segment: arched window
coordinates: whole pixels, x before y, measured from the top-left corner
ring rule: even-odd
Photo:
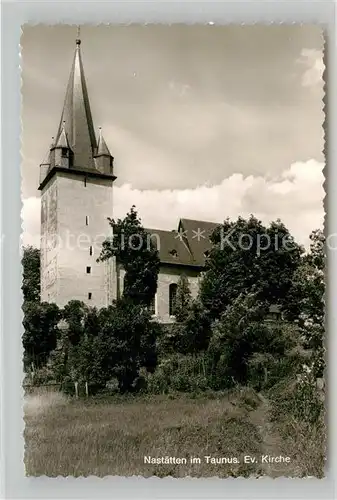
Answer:
[[[171,283],[169,286],[169,314],[170,316],[174,316],[175,314],[175,308],[177,289],[177,284],[175,283]]]

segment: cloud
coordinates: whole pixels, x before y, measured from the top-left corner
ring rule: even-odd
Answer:
[[[305,87],[313,87],[322,83],[324,69],[323,54],[323,50],[311,49],[303,49],[301,52],[301,56],[298,62],[306,67],[306,69],[303,73],[302,78],[302,85]]]
[[[21,213],[22,223],[22,241],[24,245],[31,245],[35,247],[40,247],[40,198],[36,197],[30,197],[23,200],[23,205]]]
[[[192,189],[156,190],[138,190],[127,184],[114,188],[114,218],[123,218],[132,205],[135,205],[144,225],[154,229],[176,229],[180,217],[220,222],[227,217],[234,219],[241,215],[247,218],[252,213],[266,223],[279,218],[284,222],[298,242],[308,246],[308,236],[312,230],[323,226],[324,212],[323,208],[324,188],[323,164],[312,159],[305,162],[295,162],[279,176],[268,179],[261,176],[244,176],[240,174],[232,174],[217,185],[202,185]],[[38,246],[39,220],[39,198],[29,198],[24,201],[23,217],[24,221],[24,231],[23,240],[25,244],[34,242]]]
[[[244,175],[264,175],[268,172],[279,173],[298,158],[322,160],[323,138],[322,124],[324,119],[322,85],[304,88],[301,83],[304,73],[304,85],[317,80],[315,61],[317,56],[321,63],[322,29],[319,25],[291,25],[267,26],[262,24],[251,26],[154,25],[106,26],[86,26],[81,50],[95,128],[102,126],[105,139],[115,159],[117,183],[128,182],[138,189],[183,189],[205,184],[209,180],[219,185],[225,176],[239,171]],[[69,25],[31,26],[24,27],[22,42],[22,121],[23,189],[25,197],[36,196],[38,168],[58,127],[74,51],[74,27]],[[296,62],[305,46],[300,62]]]

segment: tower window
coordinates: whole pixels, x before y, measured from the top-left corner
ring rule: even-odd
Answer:
[[[67,157],[68,150],[66,149],[68,148],[62,148],[61,153],[62,157]]]
[[[89,274],[91,273],[91,268],[92,267],[88,266],[86,268],[86,273]]]
[[[94,255],[93,254],[93,248],[94,247],[90,246],[89,251],[90,256]]]
[[[177,289],[177,284],[175,283],[171,283],[169,286],[169,314],[170,316],[174,316],[175,314],[175,308]]]
[[[88,299],[91,300],[92,298],[92,294],[90,291],[88,294]]]
[[[85,219],[85,223],[88,227],[89,223],[89,218],[87,215]]]

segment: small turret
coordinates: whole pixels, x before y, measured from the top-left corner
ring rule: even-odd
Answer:
[[[113,174],[113,161],[114,159],[111,154],[103,137],[102,130],[100,126],[99,131],[99,135],[97,147],[97,153],[95,156],[95,165],[96,169],[105,174]]]
[[[53,162],[55,166],[67,168],[71,167],[71,149],[68,142],[67,135],[65,128],[65,122],[63,122],[63,126],[61,132],[59,136],[56,144],[51,148],[51,152],[53,155]]]

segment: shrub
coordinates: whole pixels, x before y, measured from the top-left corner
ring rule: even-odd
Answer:
[[[263,320],[268,309],[268,305],[257,301],[254,295],[250,294],[244,297],[240,296],[226,311],[219,320],[213,323],[212,334],[207,353],[212,360],[215,371],[217,388],[227,387],[236,383],[243,385],[251,384],[258,389],[262,387],[268,379],[268,371],[272,371],[275,379],[278,360],[285,359],[287,350],[292,347],[297,345],[299,335],[297,329],[287,323],[267,322]]]
[[[313,375],[312,367],[303,364],[303,372],[297,376],[295,380],[286,379],[280,384],[269,391],[270,397],[273,403],[271,414],[274,420],[283,416],[289,417],[292,416],[297,420],[310,424],[319,423],[324,412],[324,403],[320,397],[317,388],[316,379]]]
[[[147,391],[154,394],[167,393],[171,391],[188,392],[199,392],[210,388],[205,371],[204,360],[203,354],[197,357],[189,355],[185,356],[176,354],[161,361],[154,373],[148,377],[147,387]]]
[[[178,323],[173,327],[171,339],[172,339],[172,345],[175,351],[186,355],[191,354],[197,355],[199,353],[206,350],[208,347],[211,334],[211,324],[210,319],[206,311],[198,300],[194,300],[191,304],[187,311],[182,323]]]
[[[297,351],[287,351],[281,357],[274,356],[268,353],[254,353],[248,363],[248,384],[258,391],[264,390],[268,390],[281,380],[290,378],[296,374],[300,366],[306,359],[304,355]]]

